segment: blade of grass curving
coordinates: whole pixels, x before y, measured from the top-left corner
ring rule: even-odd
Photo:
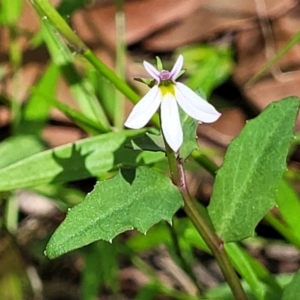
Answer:
[[[50,97],[55,94],[60,73],[56,65],[51,63],[47,68],[39,82],[36,84],[35,89],[36,93],[32,93],[26,103],[21,113],[22,115],[20,123],[16,129],[16,134],[32,134],[40,136],[49,116],[50,111],[51,107],[51,102],[44,98],[39,95],[39,91],[47,91],[47,95]]]
[[[54,27],[67,41],[76,51],[84,56],[94,67],[101,75],[109,81],[128,99],[135,104],[139,101],[140,97],[130,86],[116,75],[114,71],[109,68],[93,53],[73,31],[65,21],[50,3],[48,0],[31,0],[34,7],[42,20],[48,20]],[[158,114],[155,114],[152,119],[153,123],[157,126],[159,123]]]
[[[239,273],[246,281],[249,285],[256,298],[261,300],[266,299],[266,295],[270,293],[275,295],[279,295],[283,292],[280,286],[276,281],[275,278],[270,274],[264,266],[254,259],[244,250],[237,244],[233,243],[226,243],[225,247],[235,268]]]
[[[278,232],[288,241],[293,244],[293,245],[299,249],[300,249],[300,241],[297,235],[294,231],[289,228],[286,223],[283,222],[276,218],[273,214],[269,213],[264,217],[265,222],[266,221]]]
[[[282,218],[283,220],[288,226],[293,233],[297,236],[298,240],[298,244],[300,245],[300,225],[299,221],[300,211],[300,201],[299,197],[292,186],[286,180],[282,180],[279,185],[278,190],[276,194],[276,202]]]
[[[125,23],[124,4],[124,0],[115,0],[115,5],[116,9],[115,16],[116,38],[116,73],[121,79],[125,80],[125,62],[126,54],[125,31]],[[123,126],[124,118],[125,100],[123,95],[118,91],[116,91],[114,107],[114,124],[116,128],[121,129]]]
[[[38,91],[34,88],[32,90],[34,94],[45,100],[53,106],[60,110],[62,112],[69,118],[78,126],[87,132],[93,135],[110,132],[108,130],[104,131],[103,127],[101,126],[93,120],[89,118],[81,112],[61,102],[55,98]]]
[[[1,1],[0,18],[0,24],[11,27],[16,25],[16,23],[18,20],[22,12],[23,2],[22,0],[3,0]]]
[[[244,85],[247,87],[249,87],[257,82],[265,73],[267,71],[279,61],[288,51],[300,41],[300,31],[299,31],[288,41],[286,45],[284,45],[282,49],[271,59]]]
[[[60,67],[61,72],[68,83],[70,87],[71,91],[78,103],[84,114],[85,114],[90,118],[101,125],[104,131],[108,131],[110,126],[106,116],[98,100],[92,90],[92,87],[90,83],[78,73],[74,66],[74,58],[70,51],[63,41],[62,41],[60,36],[55,33],[54,29],[47,19],[42,19],[43,27],[43,36],[49,50],[52,59],[55,64]]]

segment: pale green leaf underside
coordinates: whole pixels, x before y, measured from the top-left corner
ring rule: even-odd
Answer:
[[[65,220],[52,236],[46,249],[46,253],[49,258],[54,258],[65,253],[93,242],[100,239],[108,241],[112,240],[115,236],[122,232],[135,228],[144,233],[152,226],[162,220],[166,220],[170,222],[175,212],[184,204],[178,189],[172,183],[168,177],[149,168],[145,167],[140,167],[136,169],[121,169],[118,175],[108,180],[98,182],[92,192],[78,205],[69,211]]]
[[[145,133],[146,129],[140,130],[128,130],[116,133],[109,133],[94,137],[81,140],[72,144],[65,145],[39,153],[19,161],[13,164],[0,169],[0,191],[9,190],[24,187],[34,186],[49,183],[72,181],[100,175],[104,174],[120,165],[133,165],[148,164],[156,162],[164,158],[164,154],[141,151],[133,151],[124,146],[128,139],[133,138]]]
[[[222,166],[218,172],[210,205],[209,206],[209,213],[217,232],[224,241],[236,241],[253,235],[255,227],[271,207],[275,205],[275,191],[286,167],[286,158],[290,144],[294,136],[293,129],[299,106],[299,99],[295,97],[290,97],[271,104],[256,118],[247,123],[240,135],[230,144]]]
[[[293,278],[284,288],[282,299],[283,300],[299,299],[300,289],[300,272],[298,269],[298,271],[294,276]]]

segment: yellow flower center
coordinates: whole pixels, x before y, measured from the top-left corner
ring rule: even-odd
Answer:
[[[160,84],[159,86],[160,92],[161,90],[162,96],[163,96],[169,93],[173,95],[174,97],[175,95],[175,85],[169,81],[170,82],[163,82],[163,84]]]

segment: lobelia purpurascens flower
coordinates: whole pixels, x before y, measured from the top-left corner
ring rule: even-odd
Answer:
[[[179,105],[187,115],[200,122],[209,123],[215,122],[221,115],[213,106],[203,99],[184,84],[176,81],[182,69],[183,63],[183,57],[181,54],[178,58],[171,71],[164,70],[159,71],[145,60],[143,64],[146,70],[156,82],[156,83],[140,101],[135,106],[126,121],[124,125],[129,128],[134,129],[139,129],[143,127],[147,124],[154,113],[160,108],[161,129],[167,143],[174,152],[178,151],[183,142],[183,133],[179,115],[178,106]]]

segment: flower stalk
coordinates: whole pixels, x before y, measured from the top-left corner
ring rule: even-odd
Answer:
[[[171,177],[173,182],[178,188],[184,200],[184,210],[200,234],[215,257],[223,273],[225,279],[228,283],[236,299],[246,300],[247,298],[236,273],[226,253],[223,243],[205,219],[199,212],[188,190],[182,161],[178,154],[179,149],[183,142],[183,132],[181,126],[177,104],[190,116],[200,122],[210,123],[216,121],[221,115],[215,108],[183,84],[176,81],[182,71],[183,61],[183,57],[180,55],[170,72],[159,67],[157,69],[144,60],[144,66],[146,70],[156,82],[144,97],[139,102],[134,108],[125,123],[125,126],[134,129],[138,129],[144,127],[148,122],[153,114],[158,110],[160,111],[160,121]]]
[[[202,215],[199,212],[188,190],[182,161],[180,157],[176,157],[176,154],[172,150],[167,143],[165,143],[168,161],[170,169],[172,181],[178,188],[184,200],[184,210],[209,248],[216,259],[221,270],[235,298],[239,300],[246,300],[248,299],[241,285],[241,283],[235,271],[225,250],[222,240],[218,237]]]

